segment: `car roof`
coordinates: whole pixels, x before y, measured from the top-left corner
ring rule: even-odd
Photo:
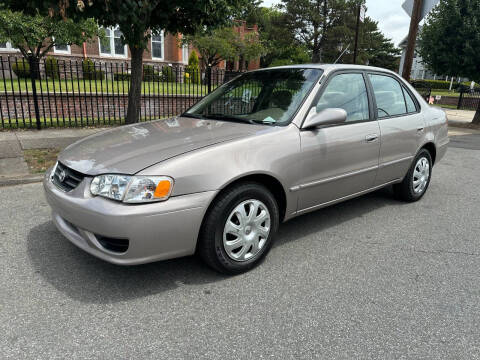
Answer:
[[[262,71],[274,69],[292,69],[305,68],[303,69],[310,68],[321,69],[325,71],[325,72],[329,72],[337,70],[362,70],[377,71],[386,72],[398,75],[392,71],[384,68],[363,65],[345,64],[317,64],[314,63],[310,64],[302,64],[290,65],[274,67],[260,69],[255,71]]]

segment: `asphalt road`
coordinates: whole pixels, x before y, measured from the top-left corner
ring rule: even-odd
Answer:
[[[100,358],[105,359],[177,359],[181,358],[226,359],[380,358],[480,359],[480,146],[480,136],[474,136],[469,140],[477,150],[465,149],[464,139],[454,139],[447,155],[435,168],[429,191],[419,203],[407,204],[393,200],[389,191],[384,190],[295,219],[281,226],[279,238],[266,260],[252,272],[234,277],[224,277],[210,270],[193,257],[127,268],[107,264],[79,250],[60,235],[52,223],[40,184],[0,188],[0,335],[0,355],[2,359]]]

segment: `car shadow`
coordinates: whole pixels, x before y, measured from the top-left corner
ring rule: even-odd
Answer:
[[[230,278],[214,271],[201,262],[199,258],[193,256],[141,265],[125,267],[111,264],[90,255],[73,245],[59,233],[52,221],[48,221],[31,229],[27,238],[27,251],[34,271],[50,284],[71,298],[85,303],[114,303],[147,296],[175,289],[181,286],[196,285],[206,285]],[[304,215],[282,224],[274,246],[277,247],[350,220],[382,207],[400,203],[392,199],[390,189],[383,189],[376,192],[308,214]],[[208,288],[203,288],[204,293],[209,293]]]

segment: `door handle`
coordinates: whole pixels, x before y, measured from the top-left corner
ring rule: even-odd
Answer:
[[[422,132],[424,129],[424,127],[419,127],[418,129],[417,127],[417,132]]]
[[[378,139],[378,135],[376,134],[368,134],[370,135],[366,135],[365,140],[368,143],[376,141]]]

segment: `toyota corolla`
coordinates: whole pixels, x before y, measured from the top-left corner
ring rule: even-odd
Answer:
[[[63,235],[86,252],[115,264],[133,265],[198,253],[214,269],[228,273],[238,273],[254,267],[269,252],[280,223],[302,214],[391,185],[398,199],[411,202],[419,200],[426,193],[432,174],[432,168],[445,154],[448,142],[446,117],[443,111],[429,106],[408,83],[391,71],[379,68],[348,65],[301,65],[266,69],[248,72],[221,86],[178,117],[114,128],[80,140],[62,151],[55,166],[47,172],[44,182],[47,199],[52,209],[54,223]]]

